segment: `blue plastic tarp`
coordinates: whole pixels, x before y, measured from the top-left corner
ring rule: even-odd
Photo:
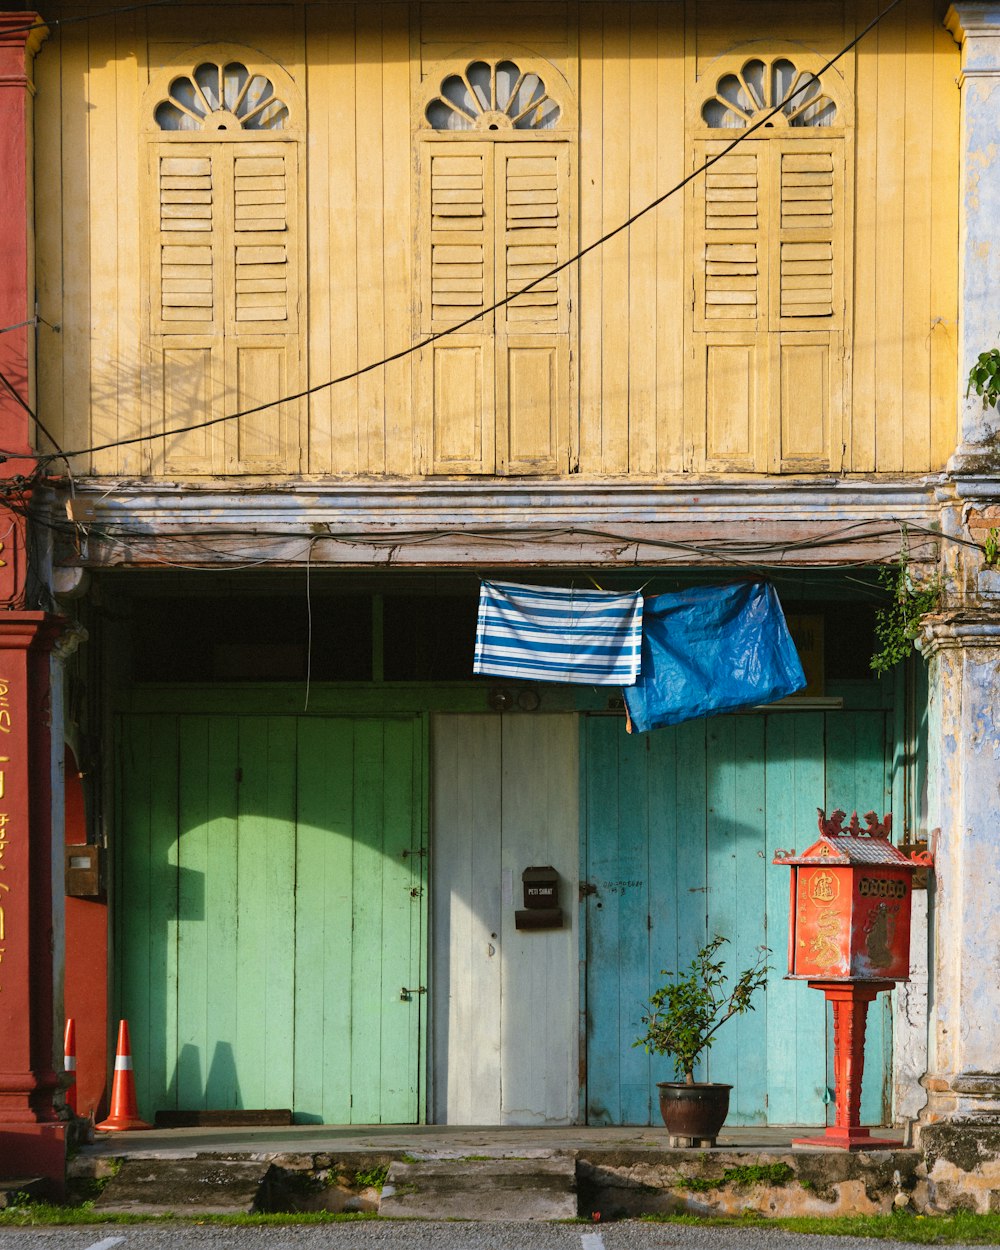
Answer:
[[[778,700],[805,687],[806,679],[774,588],[770,584],[745,582],[726,586],[705,586],[647,599],[644,606],[641,668],[636,684],[623,689],[632,727],[641,732],[687,720]]]

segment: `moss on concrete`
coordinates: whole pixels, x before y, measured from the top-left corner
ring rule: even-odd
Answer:
[[[966,1173],[971,1173],[985,1164],[1000,1160],[1000,1125],[977,1126],[966,1124],[935,1123],[922,1126],[920,1132],[920,1144],[929,1173],[940,1160],[949,1163]]]

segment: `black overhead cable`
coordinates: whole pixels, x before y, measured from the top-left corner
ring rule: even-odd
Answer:
[[[55,455],[47,455],[44,459],[65,459],[67,467],[67,472],[72,476],[68,460],[62,450],[59,443],[41,421],[35,412],[3,372],[0,372],[0,382],[18,404],[36,424],[41,432],[52,444],[56,451]],[[35,457],[30,453],[23,456],[13,452],[0,452],[0,464],[9,458],[26,459],[42,459],[42,457]]]
[[[5,35],[28,33],[37,30],[53,30],[68,25],[111,17],[156,7],[177,6],[189,2],[189,0],[143,0],[143,2],[125,6],[120,6],[95,13],[90,13],[57,19],[41,20],[16,27],[9,27],[4,30]]]
[[[801,84],[787,97],[751,125],[741,130],[736,137],[671,188],[638,210],[619,225],[512,293],[455,324],[378,360],[329,380],[255,406],[156,434],[143,434],[61,453],[65,458],[86,455],[195,431],[246,417],[311,396],[405,358],[442,339],[460,332],[483,317],[505,306],[574,264],[632,226],[638,220],[681,190],[731,152],[788,105],[799,94],[808,89],[849,52],[892,11],[903,1],[891,1],[844,47],[813,74],[805,75]],[[38,459],[49,460],[57,457],[47,456]],[[168,4],[174,0],[158,0]]]

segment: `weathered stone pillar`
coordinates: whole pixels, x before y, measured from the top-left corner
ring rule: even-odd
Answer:
[[[1000,804],[1000,615],[970,607],[938,616],[926,625],[922,649],[930,664],[929,755],[930,823],[938,826],[934,834],[933,954],[929,1070],[923,1081],[929,1095],[917,1129],[917,1141],[926,1156],[933,1200],[948,1207],[957,1199],[975,1202],[983,1212],[992,1209],[992,1193],[1000,1188]]]
[[[960,269],[959,367],[962,393],[959,404],[959,444],[948,469],[960,473],[1000,474],[1000,451],[997,446],[1000,412],[985,408],[976,393],[966,398],[964,381],[979,353],[1000,346],[1000,152],[996,141],[1000,122],[1000,4],[978,0],[959,0],[947,12],[946,25],[962,48],[962,71],[959,81],[962,92],[959,261]]]
[[[957,1202],[990,1211],[1000,1186],[1000,598],[996,575],[972,548],[948,542],[941,555],[948,590],[945,609],[926,622],[921,646],[930,667],[928,746],[929,820],[935,863],[932,895],[932,958],[926,1107],[921,1112],[915,1140],[924,1151],[931,1202],[948,1208]],[[967,375],[978,354],[1000,345],[1000,3],[959,0],[948,11],[945,22],[962,49],[960,177],[959,441],[940,494],[944,534],[963,541],[982,541],[1000,502],[1000,414],[965,393]]]

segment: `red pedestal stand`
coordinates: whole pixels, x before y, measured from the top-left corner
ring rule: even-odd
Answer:
[[[835,1059],[835,1123],[826,1128],[823,1136],[793,1139],[793,1146],[837,1148],[851,1151],[875,1149],[899,1149],[900,1143],[896,1140],[873,1137],[868,1129],[859,1125],[867,1009],[879,992],[893,988],[893,981],[848,982],[809,980],[809,987],[822,990],[833,1006]]]

